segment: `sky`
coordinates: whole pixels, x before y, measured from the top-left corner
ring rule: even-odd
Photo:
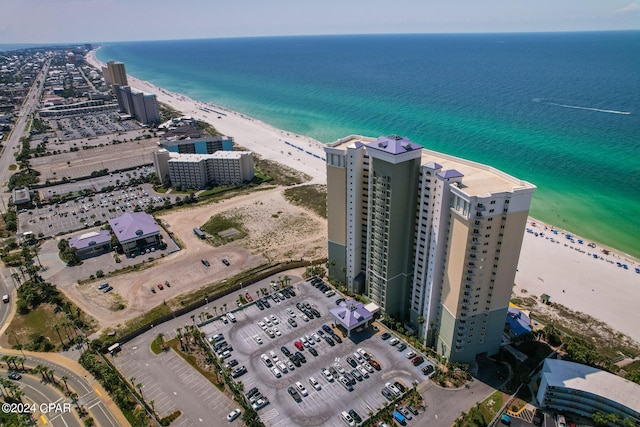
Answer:
[[[82,0],[0,0],[0,44],[19,43],[70,43],[234,37],[292,35],[399,33],[547,32],[565,31],[640,30],[640,0],[324,0],[316,2],[301,0]]]

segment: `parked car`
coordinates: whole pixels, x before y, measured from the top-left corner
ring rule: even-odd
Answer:
[[[382,340],[387,340],[387,339],[391,338],[391,334],[387,332],[386,332],[382,334],[381,337]]]
[[[10,379],[15,380],[19,380],[22,378],[21,374],[20,374],[16,372],[9,372],[7,376]]]
[[[302,401],[302,399],[300,395],[296,389],[292,386],[289,386],[287,390],[290,396],[298,403]]]
[[[418,356],[413,359],[412,360],[412,364],[415,366],[417,366],[424,362],[424,358],[420,356]]]
[[[103,290],[103,293],[107,293],[113,290],[113,287],[111,286],[109,286]]]
[[[227,259],[223,258],[222,261],[222,263],[226,266],[230,266],[230,262]]]
[[[236,408],[227,415],[227,420],[231,422],[232,421],[236,419],[241,413],[241,410],[238,408]]]
[[[208,267],[210,266],[210,262],[208,260],[204,259],[201,260],[201,261],[203,265],[206,265],[204,266]]]

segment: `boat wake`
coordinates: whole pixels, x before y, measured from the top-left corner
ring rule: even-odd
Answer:
[[[573,105],[563,104],[547,101],[542,100],[538,98],[534,98],[533,102],[565,108],[584,110],[593,111],[612,114],[626,115],[630,115],[631,112],[612,110],[603,109],[590,107],[586,107]]]

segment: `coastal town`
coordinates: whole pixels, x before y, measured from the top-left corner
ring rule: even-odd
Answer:
[[[633,257],[527,215],[536,186],[492,167],[423,148],[402,135],[353,135],[325,144],[208,102],[194,100],[131,76],[120,61],[100,62],[94,45],[76,45],[4,52],[0,65],[0,166],[2,225],[0,383],[6,407],[35,409],[0,413],[7,425],[129,425],[368,426],[577,425],[638,425],[640,421],[640,311],[640,262]]]

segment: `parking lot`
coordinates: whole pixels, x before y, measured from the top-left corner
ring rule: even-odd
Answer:
[[[59,118],[48,118],[47,122],[56,132],[56,137],[62,141],[84,138],[92,138],[100,135],[104,135],[121,132],[140,130],[141,126],[136,122],[132,120],[120,121],[118,113],[111,113],[106,112],[102,113],[84,114]]]
[[[340,294],[328,297],[307,282],[300,282],[292,286],[296,296],[276,301],[269,299],[270,307],[261,310],[254,304],[233,312],[236,322],[223,323],[220,319],[201,328],[208,338],[220,333],[233,349],[226,358],[228,362],[234,360],[238,362],[234,369],[245,365],[247,372],[238,377],[236,381],[242,381],[246,392],[257,386],[260,393],[269,400],[269,404],[259,410],[260,417],[267,426],[308,425],[345,425],[339,413],[353,409],[364,419],[370,413],[374,413],[389,401],[381,392],[386,383],[398,382],[407,388],[426,379],[421,370],[428,362],[421,363],[417,368],[406,356],[410,348],[399,351],[397,346],[390,345],[391,340],[380,339],[382,334],[369,327],[346,338],[336,329],[331,329],[342,341],[331,346],[324,337],[332,336],[323,329],[323,324],[329,329],[332,324],[329,309],[335,307]],[[303,312],[295,306],[305,302],[321,313],[319,318],[303,320]],[[350,391],[338,379],[345,372],[354,374]],[[307,362],[293,364],[293,360],[284,353],[297,351],[303,355]],[[359,349],[379,363],[381,370],[373,369],[374,362],[365,363],[365,358],[356,356]],[[336,378],[329,380],[321,372],[325,368],[338,374],[330,376]],[[297,388],[299,403],[288,392],[289,387]],[[311,338],[300,350],[293,343],[301,342]],[[318,382],[318,390],[310,382],[310,376]],[[266,357],[277,371],[270,369],[265,362]],[[288,319],[292,319],[296,326],[291,325]],[[317,356],[312,355],[312,349],[316,350]],[[265,323],[266,328],[262,327],[259,322]],[[363,368],[354,368],[350,363]],[[296,387],[298,381],[302,387]]]
[[[134,212],[137,206],[143,210],[150,205],[162,206],[166,200],[173,202],[178,195],[167,195],[155,193],[150,184],[142,184],[136,186],[104,193],[99,193],[84,197],[79,197],[73,200],[53,205],[43,205],[39,208],[21,210],[18,214],[19,232],[31,232],[35,235],[51,236],[83,228],[87,228],[104,224],[108,220],[119,216],[127,212]]]

